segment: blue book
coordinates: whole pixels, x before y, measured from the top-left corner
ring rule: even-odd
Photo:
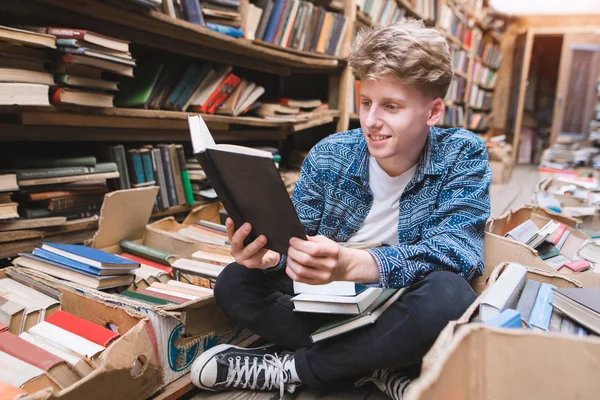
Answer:
[[[521,316],[519,312],[515,310],[511,309],[506,309],[500,313],[496,316],[492,318],[485,322],[485,325],[494,327],[505,328],[522,328]]]
[[[216,32],[237,38],[240,38],[244,36],[244,33],[242,29],[213,23],[207,23],[206,26],[207,28]]]
[[[279,21],[281,19],[281,15],[285,7],[287,0],[276,0],[271,16],[268,23],[266,31],[264,37],[264,41],[268,42],[273,43],[276,34]]]
[[[187,67],[183,75],[171,92],[165,105],[165,108],[172,109],[176,109],[178,103],[182,97],[186,96],[186,93],[190,92],[190,90],[195,90],[195,89],[202,74],[202,69],[197,66],[192,64]],[[186,98],[184,102],[188,100]]]
[[[51,262],[54,265],[96,276],[132,274],[131,268],[119,269],[100,269],[93,266],[70,259],[54,253],[52,253],[41,248],[37,248],[33,250],[33,255],[47,262]]]
[[[545,283],[542,283],[539,289],[530,317],[529,324],[529,328],[534,330],[547,331],[549,326],[553,308],[552,303],[553,291],[552,289],[556,286]]]
[[[99,269],[108,268],[134,269],[139,268],[140,264],[136,262],[96,249],[81,245],[50,243],[42,243],[42,249],[47,251],[67,258],[82,263],[95,267]]]
[[[199,0],[182,0],[182,4],[184,15],[185,20],[194,24],[202,26],[205,26],[205,23],[202,12],[200,7]]]

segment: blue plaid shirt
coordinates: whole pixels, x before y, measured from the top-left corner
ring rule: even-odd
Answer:
[[[447,129],[431,128],[414,175],[399,199],[398,244],[368,249],[378,265],[381,287],[401,287],[413,284],[432,271],[444,270],[456,272],[469,281],[483,273],[483,248],[484,226],[490,212],[489,188],[491,173],[484,144],[471,132],[459,128]],[[337,242],[345,242],[361,228],[373,203],[373,198],[368,181],[368,148],[361,129],[331,135],[314,146],[303,163],[300,176],[291,199],[307,235],[323,235]],[[287,259],[283,256],[276,269],[284,268]]]

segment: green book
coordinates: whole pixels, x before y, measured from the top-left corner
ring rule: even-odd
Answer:
[[[559,255],[560,253],[559,249],[553,245],[549,243],[544,243],[536,249],[538,252],[538,256],[543,260],[545,260]]]
[[[174,254],[169,253],[128,240],[122,240],[119,244],[123,251],[161,264],[167,266],[171,266],[171,261],[178,257]]]
[[[68,167],[44,168],[27,169],[15,170],[18,180],[39,179],[81,175],[106,173],[118,171],[117,164],[110,162],[106,163],[99,163],[91,167],[76,166]]]
[[[91,156],[83,156],[81,157],[46,158],[34,158],[20,157],[12,160],[12,168],[15,169],[44,168],[74,167],[95,167],[97,161],[95,157]]]
[[[153,90],[159,77],[164,65],[162,62],[154,62],[149,60],[145,62],[139,62],[135,70],[135,78],[125,78],[120,82],[119,86],[120,92],[114,97],[114,103],[116,107],[148,107]]]
[[[176,145],[176,150],[181,171],[182,180],[186,201],[187,204],[191,206],[194,204],[194,197],[190,179],[185,158],[184,150],[182,145]]]
[[[127,167],[126,155],[125,150],[123,145],[115,145],[108,148],[108,153],[109,159],[117,165],[119,174],[119,189],[122,190],[131,188],[131,184]]]
[[[155,305],[164,305],[175,304],[175,303],[162,299],[153,297],[151,296],[136,292],[125,290],[119,295],[126,297]]]
[[[384,290],[381,294],[363,313],[349,318],[343,317],[332,321],[326,324],[311,334],[311,340],[315,343],[374,323],[380,317],[382,313],[402,296],[406,289],[405,287],[400,289],[390,289]]]

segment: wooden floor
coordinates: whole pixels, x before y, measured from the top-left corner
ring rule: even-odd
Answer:
[[[511,179],[508,183],[500,185],[492,185],[490,189],[491,201],[491,216],[496,217],[506,212],[531,202],[538,176],[537,166],[516,166]],[[333,386],[318,390],[306,389],[300,390],[293,394],[286,394],[283,399],[308,400],[381,400],[388,398],[373,385],[369,384],[357,389],[350,382],[344,386]],[[279,398],[279,392],[246,392],[240,391],[217,393],[217,394],[196,390],[183,397],[188,400],[275,400]]]

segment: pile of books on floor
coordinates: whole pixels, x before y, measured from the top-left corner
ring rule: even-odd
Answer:
[[[102,107],[108,108],[113,107],[113,98],[119,89],[115,78],[106,77],[106,74],[134,77],[133,73],[136,62],[129,51],[129,42],[106,36],[90,31],[59,27],[50,27],[45,31],[57,37],[56,42],[59,54],[53,67],[54,69],[56,82],[59,86],[53,90],[52,99],[53,104],[70,104],[83,106]]]
[[[164,282],[152,282],[146,287],[137,287],[126,290],[118,295],[139,301],[155,306],[162,306],[176,304],[183,304],[191,301],[195,301],[205,299],[212,297],[213,293],[212,289],[171,279]]]
[[[596,268],[596,264],[600,264],[600,246],[591,240],[583,232],[571,233],[566,224],[551,220],[546,223],[541,229],[532,220],[528,219],[508,232],[505,236],[506,237],[527,245],[537,250],[538,256],[553,268],[559,271],[564,268],[575,272],[579,272]]]
[[[54,83],[53,75],[44,68],[51,61],[52,49],[56,48],[54,36],[4,26],[0,26],[0,105],[20,105],[43,106],[49,105],[49,89]]]
[[[480,321],[490,326],[510,328],[524,328],[544,332],[552,332],[564,334],[573,334],[581,336],[600,335],[600,289],[594,288],[558,288],[551,284],[538,282],[527,278],[527,270],[519,264],[510,264],[498,279],[485,294],[479,307],[479,315],[476,321]]]
[[[261,104],[254,110],[254,114],[259,116],[268,120],[272,120],[292,122],[299,122],[317,118],[328,113],[329,109],[328,104],[316,99],[299,99],[281,98],[277,102],[269,103],[266,102]]]
[[[221,114],[237,116],[247,112],[264,92],[264,87],[234,74],[232,66],[212,64],[197,65],[179,61],[162,62],[154,57],[145,56],[139,60],[135,79],[122,79],[120,83],[121,91],[115,99],[115,105],[119,107],[130,107],[152,109],[162,109],[178,111],[190,111],[214,114]]]
[[[108,191],[107,180],[116,179],[120,176],[116,162],[97,162],[96,158],[92,156],[83,157],[47,158],[39,158],[35,157],[14,159],[12,165],[15,172],[20,190],[16,196],[20,205],[19,213],[22,218],[29,219],[35,219],[57,217],[69,220],[90,217],[98,214],[102,203],[104,194]]]
[[[19,188],[15,174],[0,174],[0,230],[4,221],[15,219],[19,217],[17,210],[18,210],[18,204],[12,200],[13,193],[19,190]]]
[[[337,56],[341,53],[342,44],[348,25],[348,19],[340,13],[325,10],[324,8],[309,1],[299,0],[268,0],[259,2],[263,11],[256,28],[255,38],[284,48],[314,52]]]
[[[368,287],[364,285],[352,282],[343,282],[339,281],[323,285],[312,285],[294,282],[294,290],[295,296],[291,299],[294,305],[294,311],[299,312],[326,314],[332,314],[332,320],[311,335],[312,342],[316,342],[354,330],[366,325],[374,323],[385,310],[401,297],[405,289],[384,289],[373,287]]]
[[[541,167],[551,168],[559,170],[593,166],[595,168],[600,167],[600,149],[597,148],[583,142],[579,142],[560,138],[557,142],[542,153]]]
[[[5,393],[7,385],[17,394],[32,393],[47,388],[57,392],[70,386],[89,374],[95,369],[96,360],[109,345],[119,337],[118,333],[61,310],[58,291],[13,270],[6,273],[7,277],[0,280],[0,377],[0,393]]]
[[[135,270],[141,267],[139,262],[109,254],[100,250],[80,245],[74,245],[51,243],[44,243],[41,247],[35,248],[32,253],[23,253],[12,262],[17,266],[32,269],[66,281],[73,282],[96,289],[106,289],[131,285],[135,279]]]

